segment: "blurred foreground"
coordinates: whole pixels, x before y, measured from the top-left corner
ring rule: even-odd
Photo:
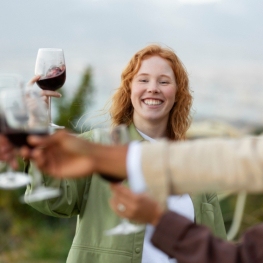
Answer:
[[[19,203],[19,197],[24,194],[25,189],[21,189],[14,191],[0,190],[0,263],[22,263],[39,262],[52,263],[65,262],[74,234],[76,222],[76,217],[69,219],[60,219],[43,215],[27,205]],[[229,137],[234,138],[248,134],[248,132],[241,131],[228,124],[217,122],[207,122],[193,123],[188,132],[188,139],[192,139],[212,137]],[[263,221],[263,194],[261,195],[247,195],[243,206],[244,212],[242,212],[238,228],[233,240],[237,241],[243,231],[249,227]],[[229,194],[224,198],[220,202],[225,224],[227,232],[232,225],[238,195]],[[253,129],[249,130],[249,134],[255,133],[260,134],[263,130],[262,128]]]

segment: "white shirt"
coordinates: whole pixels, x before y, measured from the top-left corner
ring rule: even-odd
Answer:
[[[130,144],[128,150],[126,164],[128,176],[129,183],[132,191],[136,193],[140,193],[146,190],[146,184],[142,173],[141,164],[141,147],[140,143],[135,141]],[[147,223],[144,240],[142,259],[142,263],[173,263],[178,262],[174,259],[169,258],[167,254],[164,253],[160,250],[153,246],[150,240],[155,228],[151,225]],[[185,194],[186,195],[175,195],[167,197],[167,205],[170,211],[174,211],[184,216],[193,221],[194,221],[194,209],[192,201],[189,195]],[[154,142],[155,140],[144,134],[138,130],[143,138],[149,141]]]

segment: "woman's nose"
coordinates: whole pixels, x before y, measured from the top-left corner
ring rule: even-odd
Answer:
[[[150,82],[147,88],[147,92],[155,93],[159,93],[160,91],[159,86],[158,88],[158,83],[152,82]]]

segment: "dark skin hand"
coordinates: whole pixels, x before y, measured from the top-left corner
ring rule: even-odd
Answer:
[[[126,167],[125,163],[126,159],[127,146],[105,146],[98,144],[92,143],[86,140],[77,137],[64,130],[61,130],[52,135],[44,137],[33,136],[29,136],[28,141],[34,148],[33,150],[26,147],[21,148],[20,153],[24,158],[28,158],[33,160],[43,172],[46,172],[55,177],[67,177],[74,178],[90,175],[94,172],[98,172],[115,176],[122,179],[126,178]],[[119,165],[113,165],[115,159],[119,159]]]
[[[107,146],[93,143],[79,138],[63,130],[61,130],[50,136],[43,137],[33,136],[29,136],[28,141],[35,149],[30,149],[26,147],[21,148],[20,152],[23,157],[32,159],[38,166],[41,170],[59,178],[75,178],[85,176],[97,172],[114,176],[117,178],[126,179],[126,162],[127,146],[120,145],[118,146]],[[128,188],[120,184],[112,184],[111,187],[113,194],[110,204],[112,208],[119,216],[134,220],[140,223],[148,223],[153,225],[157,225],[164,212],[157,202],[150,198],[148,194],[135,194]],[[126,211],[119,211],[117,205],[121,203],[126,207]]]

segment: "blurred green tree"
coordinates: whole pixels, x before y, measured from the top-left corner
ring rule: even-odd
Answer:
[[[78,122],[80,118],[87,110],[91,106],[93,102],[94,92],[94,88],[92,82],[92,67],[87,67],[84,72],[81,79],[80,83],[76,90],[76,92],[72,98],[65,96],[65,91],[61,88],[60,92],[63,96],[60,98],[55,100],[55,105],[57,112],[57,116],[54,122],[59,125],[64,126],[74,132],[80,132],[83,127],[82,127],[81,123]],[[89,129],[89,124],[85,124],[85,130]]]

